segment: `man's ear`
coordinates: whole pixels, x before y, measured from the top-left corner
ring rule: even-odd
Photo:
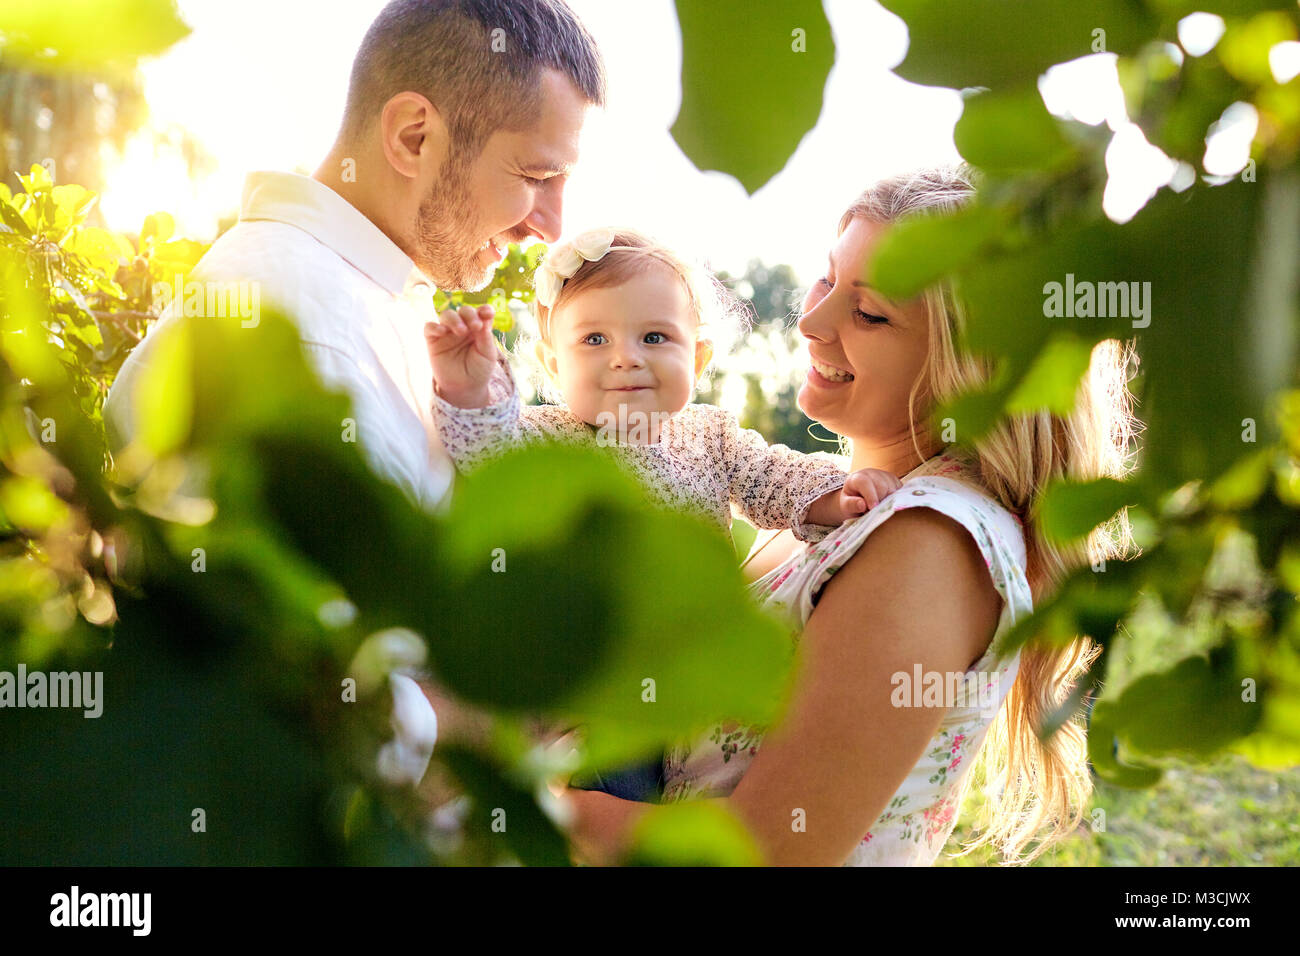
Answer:
[[[450,145],[446,125],[441,114],[426,97],[412,91],[404,91],[388,99],[382,111],[380,121],[380,136],[385,157],[392,168],[400,175],[408,179],[419,179],[422,172],[440,169]]]
[[[555,380],[557,376],[557,365],[556,356],[553,349],[544,341],[539,340],[535,345],[535,354],[538,361],[552,380]]]
[[[696,343],[695,362],[695,377],[698,379],[709,362],[713,355],[713,348],[712,343],[707,340],[702,339],[698,339]]]

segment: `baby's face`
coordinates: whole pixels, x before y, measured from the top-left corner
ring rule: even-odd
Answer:
[[[648,428],[649,441],[658,441],[657,422],[681,410],[690,400],[699,373],[707,363],[710,353],[708,344],[697,341],[697,323],[685,286],[670,268],[655,263],[620,285],[584,291],[566,303],[552,316],[549,345],[543,348],[543,358],[573,414],[592,425],[616,427],[622,432]]]

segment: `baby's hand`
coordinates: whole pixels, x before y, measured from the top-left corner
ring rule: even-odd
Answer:
[[[442,312],[437,321],[426,323],[425,333],[436,393],[452,404],[464,408],[482,407],[488,404],[490,379],[498,359],[498,352],[492,331],[495,312],[491,305],[483,305],[476,308],[462,305],[459,310],[448,309]]]
[[[840,492],[839,500],[844,520],[863,514],[878,504],[881,499],[901,487],[901,481],[893,474],[879,469],[865,468],[849,474]]]

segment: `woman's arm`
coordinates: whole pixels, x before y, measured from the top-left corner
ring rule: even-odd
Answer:
[[[752,582],[778,566],[794,553],[805,546],[787,529],[778,532],[774,535],[761,533],[756,537],[754,545],[741,570],[747,581]]]
[[[800,640],[794,688],[788,709],[769,734],[727,804],[752,831],[768,863],[831,866],[842,862],[864,836],[922,754],[945,714],[944,708],[908,708],[891,706],[891,675],[900,672],[963,672],[984,653],[996,629],[1001,603],[976,544],[959,524],[927,508],[901,510],[882,524],[826,586]],[[609,850],[619,843],[627,811],[588,800],[576,809],[587,840],[599,838]],[[798,818],[805,822],[799,831],[791,824]]]

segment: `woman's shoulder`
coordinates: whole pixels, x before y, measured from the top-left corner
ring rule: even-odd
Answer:
[[[1018,519],[979,486],[957,476],[928,473],[909,476],[900,487],[865,515],[846,521],[823,539],[756,581],[753,587],[759,593],[794,610],[806,621],[827,582],[858,555],[864,545],[884,527],[890,528],[878,545],[900,550],[969,547],[972,542],[978,550],[996,591],[1006,604],[1013,619],[1033,607],[1026,575],[1026,554],[1024,534]],[[942,568],[926,574],[927,587],[944,588]],[[936,514],[950,520],[937,522],[927,518]],[[957,563],[944,563],[949,570],[958,567]]]

